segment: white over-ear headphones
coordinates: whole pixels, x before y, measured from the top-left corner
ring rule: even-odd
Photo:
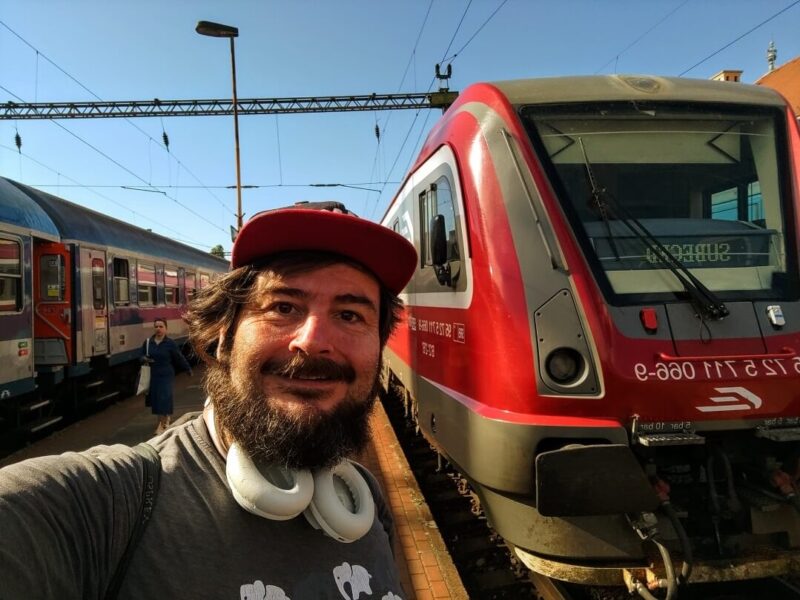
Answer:
[[[374,500],[366,480],[349,461],[344,461],[332,468],[312,472],[308,470],[292,470],[273,465],[258,465],[235,443],[227,450],[226,475],[234,497],[238,504],[251,513],[273,520],[286,520],[294,518],[302,512],[311,525],[341,542],[348,543],[359,539],[369,531],[374,519]]]

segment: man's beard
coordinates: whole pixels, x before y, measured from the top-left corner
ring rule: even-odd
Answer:
[[[332,411],[315,410],[313,404],[316,393],[312,390],[300,397],[309,402],[307,410],[292,415],[265,394],[259,382],[264,374],[322,376],[351,383],[355,380],[355,373],[349,365],[341,366],[329,359],[303,357],[298,354],[285,361],[272,360],[258,370],[241,369],[232,376],[230,359],[215,365],[209,365],[205,381],[206,389],[214,405],[216,420],[253,459],[296,469],[315,469],[333,466],[345,457],[357,455],[364,449],[369,438],[369,416],[380,387],[380,359],[377,365],[371,388],[367,390],[352,390]]]

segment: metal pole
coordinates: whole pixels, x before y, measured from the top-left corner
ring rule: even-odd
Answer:
[[[237,199],[237,233],[241,230],[243,223],[241,187],[240,162],[239,138],[238,115],[238,103],[236,81],[235,52],[234,49],[234,37],[230,37],[231,59],[232,71],[233,105],[234,124],[235,146],[236,179]]]

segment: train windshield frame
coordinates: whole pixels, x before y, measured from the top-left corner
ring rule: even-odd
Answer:
[[[533,145],[600,287],[612,304],[625,305],[680,299],[685,291],[674,265],[687,270],[722,300],[797,299],[799,287],[791,187],[786,178],[789,171],[785,115],[775,108],[719,104],[615,102],[525,106],[519,112]]]

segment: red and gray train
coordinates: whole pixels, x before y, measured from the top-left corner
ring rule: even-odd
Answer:
[[[169,335],[181,343],[187,339],[187,329],[180,316],[188,300],[218,274],[227,270],[228,262],[222,259],[5,178],[0,178],[0,415],[5,434],[11,437],[44,429],[94,403],[130,392],[137,373],[142,342],[151,334],[155,317],[168,320]]]
[[[417,272],[403,294],[409,308],[406,320],[390,342],[384,368],[394,396],[404,401],[426,439],[470,481],[492,526],[531,570],[566,581],[599,585],[623,585],[645,597],[661,586],[672,597],[682,582],[727,581],[800,572],[800,279],[798,269],[800,142],[795,116],[783,98],[769,89],[744,84],[658,77],[614,75],[497,82],[469,86],[432,129],[419,156],[381,222],[412,241],[420,253]]]

